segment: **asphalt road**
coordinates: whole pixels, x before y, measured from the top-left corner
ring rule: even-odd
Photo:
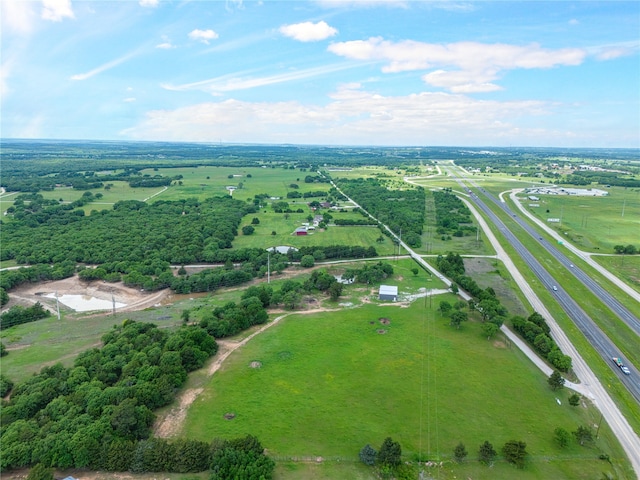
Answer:
[[[540,313],[547,321],[554,339],[563,352],[572,358],[573,370],[581,381],[582,385],[590,392],[590,398],[600,410],[604,418],[618,439],[639,479],[640,479],[640,439],[595,375],[565,334],[555,321],[544,304],[537,296],[533,290],[513,263],[489,228],[483,217],[479,215],[473,206],[467,200],[467,203],[504,264],[527,298],[534,310]],[[544,278],[540,279],[551,289],[555,284],[553,278],[485,204],[476,197],[478,207],[483,206],[485,212],[492,221],[497,220],[497,225],[499,229],[513,245],[520,244],[520,249],[516,248],[519,255],[527,256],[529,260],[537,264],[535,271]],[[434,269],[407,245],[398,238],[385,224],[382,225],[394,236],[416,261],[427,268],[447,284],[452,283]],[[589,322],[593,323],[565,292],[558,290],[566,302],[563,308],[570,308],[573,303]],[[332,182],[332,185],[354,204],[359,205],[346,195]],[[635,369],[629,377],[638,378],[638,373]],[[367,210],[362,209],[368,216],[375,219]]]
[[[500,231],[546,288],[555,295],[556,300],[624,385],[640,405],[640,371],[632,364],[625,362],[631,372],[630,376],[625,374],[612,362],[612,357],[622,357],[617,347],[599,327],[584,311],[567,291],[563,289],[561,284],[552,276],[498,217],[477,195],[471,193],[471,200],[491,221]],[[635,325],[640,335],[640,321],[633,315],[604,289],[593,281],[587,274],[575,266],[571,267],[571,261],[543,238],[525,222],[516,216],[515,220],[547,250],[581,281],[584,279],[588,280],[587,288],[604,303],[635,331]],[[513,213],[492,196],[483,192],[502,207],[513,217]],[[462,179],[457,179],[462,188],[466,188]],[[592,289],[589,285],[595,285]]]
[[[563,266],[568,270],[579,280],[598,298],[604,303],[626,324],[634,331],[636,335],[640,336],[640,320],[635,316],[612,295],[586,273],[576,266],[561,252],[551,243],[539,236],[538,232],[528,223],[522,219],[505,204],[497,199],[492,195],[480,189],[484,196],[488,198],[502,209],[508,214],[526,231],[535,239],[555,258],[559,265]],[[472,199],[478,204],[482,201],[472,193]]]

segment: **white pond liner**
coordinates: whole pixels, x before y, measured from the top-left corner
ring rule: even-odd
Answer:
[[[110,300],[106,300],[86,295],[63,294],[57,296],[59,302],[68,307],[78,312],[83,312],[99,310],[112,310],[114,303]],[[115,302],[116,309],[128,306],[123,303]],[[42,296],[49,298],[56,298],[56,293],[49,293]]]

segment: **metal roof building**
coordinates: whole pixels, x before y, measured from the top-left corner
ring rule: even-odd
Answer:
[[[379,300],[397,301],[398,293],[398,286],[380,285],[379,292]]]

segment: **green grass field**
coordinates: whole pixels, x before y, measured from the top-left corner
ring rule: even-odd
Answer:
[[[600,197],[553,195],[539,195],[540,201],[523,203],[537,203],[541,206],[537,208],[527,208],[531,213],[546,222],[548,218],[559,218],[561,223],[548,223],[546,224],[562,234],[575,245],[584,250],[605,253],[614,253],[613,245],[633,245],[640,248],[640,189],[626,189],[619,187],[610,187],[608,196]]]
[[[378,446],[387,435],[401,442],[406,460],[415,460],[420,453],[428,459],[450,461],[454,445],[462,440],[472,452],[486,439],[498,446],[511,439],[525,440],[532,458],[524,472],[518,472],[518,478],[584,478],[595,469],[614,470],[620,478],[630,478],[620,451],[604,428],[594,447],[586,448],[573,445],[562,451],[554,445],[552,432],[558,425],[573,431],[579,424],[596,424],[599,416],[593,408],[570,408],[566,402],[568,391],[552,392],[546,384],[546,378],[517,350],[509,347],[499,339],[488,341],[481,335],[479,323],[467,323],[459,330],[452,329],[434,310],[424,308],[424,301],[416,301],[407,309],[372,304],[335,313],[292,315],[262,334],[231,356],[190,409],[184,431],[185,436],[203,439],[238,436],[250,432],[258,436],[275,457],[319,456],[352,462],[361,447],[368,443]],[[474,461],[465,466],[448,466],[464,478],[463,473],[474,478],[513,478],[514,469],[500,462],[489,472]],[[613,463],[612,467],[596,458],[602,452],[609,454]],[[261,368],[250,368],[252,361],[261,361]],[[235,413],[233,421],[224,419],[225,413]],[[390,325],[380,324],[381,316],[390,319]],[[453,296],[442,297],[453,302]]]
[[[591,258],[611,271],[615,271],[619,277],[626,281],[626,283],[633,287],[635,290],[640,291],[640,256],[638,255],[633,256],[627,255],[605,256],[594,255]]]
[[[290,220],[285,220],[280,213],[261,217],[260,225],[254,225],[256,231],[251,235],[238,235],[233,243],[235,248],[244,248],[251,247],[264,248],[281,245],[293,246],[298,248],[304,246],[351,245],[368,247],[374,245],[379,255],[393,255],[393,244],[389,238],[385,236],[382,244],[375,241],[380,235],[380,231],[376,227],[356,226],[340,226],[330,227],[325,231],[318,229],[305,236],[299,236],[293,235],[293,231],[304,221],[305,216],[301,214],[299,219],[295,219],[296,214],[292,214]],[[277,235],[271,235],[274,230]]]
[[[182,185],[175,185],[164,195],[162,199],[173,200],[192,197],[201,198],[228,194],[227,186],[233,186],[238,187],[241,182],[243,187],[236,189],[233,193],[234,198],[245,200],[259,194],[268,194],[272,196],[278,196],[285,200],[287,192],[293,191],[304,192],[320,190],[329,190],[330,185],[326,183],[305,183],[304,180],[307,175],[317,175],[313,172],[279,168],[235,167],[223,167],[201,166],[199,167],[160,169],[156,172],[149,168],[141,173],[150,175],[159,174],[172,177],[182,175]],[[298,189],[290,188],[289,184],[298,184]]]

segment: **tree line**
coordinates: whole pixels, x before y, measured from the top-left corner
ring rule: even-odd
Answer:
[[[442,191],[436,191],[432,192],[434,200],[437,229],[437,233],[442,235],[449,234],[456,236],[462,236],[472,231],[475,232],[475,228],[472,223],[470,210],[464,204],[457,196],[450,192],[449,188]]]
[[[120,469],[122,464],[115,460],[119,454],[132,451],[131,444],[149,437],[155,416],[153,410],[171,403],[178,388],[184,384],[188,372],[201,367],[207,358],[216,353],[218,347],[214,339],[198,326],[184,326],[173,332],[162,331],[155,325],[127,320],[102,337],[103,346],[85,351],[76,358],[72,367],[66,368],[59,364],[43,368],[40,373],[13,388],[10,401],[4,403],[0,413],[3,453],[0,463],[2,469],[22,467],[41,463],[48,467],[67,468]]]
[[[382,223],[387,225],[396,234],[402,236],[402,240],[412,247],[417,248],[421,246],[421,236],[425,219],[425,193],[423,187],[409,188],[401,190],[387,188],[379,179],[373,178],[341,179],[336,180],[336,184],[340,187],[345,194],[352,198]]]
[[[29,307],[24,307],[17,305],[0,315],[0,331],[13,326],[31,322],[50,317],[51,314],[48,310],[44,309],[40,302],[36,302],[35,304]]]
[[[150,259],[158,259],[175,264],[183,264],[205,260],[219,249],[230,248],[242,218],[246,214],[255,212],[255,207],[227,196],[209,198],[201,201],[194,199],[179,201],[158,201],[152,204],[133,200],[116,202],[112,210],[103,210],[86,217],[81,210],[75,211],[57,210],[50,212],[46,222],[29,222],[29,218],[37,212],[28,212],[23,219],[14,219],[3,226],[3,239],[2,260],[14,259],[20,264],[57,263],[67,260],[91,264],[100,264],[113,261],[140,262]],[[63,220],[69,215],[77,216],[76,221],[68,223]]]
[[[458,286],[474,297],[469,303],[469,308],[480,313],[483,324],[483,329],[488,337],[492,336],[507,318],[508,312],[497,297],[494,290],[490,287],[482,290],[472,278],[465,275],[464,263],[461,255],[449,252],[446,256],[438,256],[436,263],[440,271],[455,282],[454,286],[457,291]],[[550,328],[543,317],[538,312],[534,312],[526,319],[517,315],[510,317],[510,322],[515,331],[543,357],[557,369],[564,372],[570,370],[572,363],[570,357],[562,353],[556,343],[550,335]]]

